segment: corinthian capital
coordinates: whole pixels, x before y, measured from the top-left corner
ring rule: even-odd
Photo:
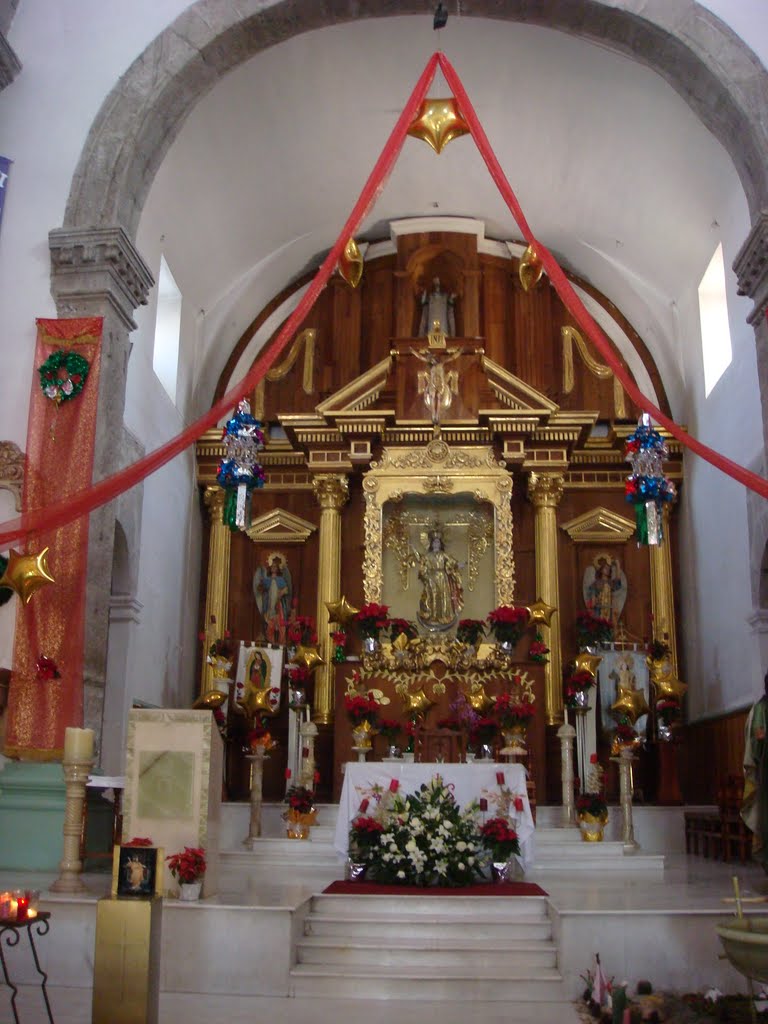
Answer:
[[[564,477],[559,474],[541,474],[532,472],[529,476],[527,497],[537,507],[558,507],[563,495]]]
[[[225,499],[225,493],[224,489],[218,486],[209,486],[205,488],[204,497],[204,502],[209,511],[210,521],[213,523],[221,523],[223,520],[223,511]]]
[[[349,491],[348,478],[342,475],[332,474],[321,474],[315,476],[313,482],[313,490],[318,503],[322,509],[340,510],[347,500]]]

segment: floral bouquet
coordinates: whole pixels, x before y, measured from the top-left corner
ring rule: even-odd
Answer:
[[[314,791],[304,786],[298,785],[294,785],[289,788],[286,794],[284,802],[288,804],[288,811],[285,813],[288,815],[292,812],[303,815],[312,813],[314,809],[314,804],[315,796]]]
[[[498,730],[498,725],[494,718],[487,716],[478,716],[471,729],[469,738],[472,745],[483,744],[492,744]]]
[[[367,603],[354,615],[353,620],[360,635],[365,638],[378,640],[382,630],[388,628],[390,623],[388,606],[374,603]]]
[[[287,628],[287,643],[294,646],[303,645],[308,646],[316,644],[318,641],[314,618],[306,616],[297,616],[289,622]]]
[[[485,624],[484,620],[470,619],[461,619],[457,625],[456,638],[460,643],[477,646],[486,635]]]
[[[629,748],[630,749],[638,747],[642,745],[642,739],[631,724],[626,721],[620,721],[615,728],[611,749],[612,755],[619,755],[623,749]]]
[[[349,692],[344,695],[345,708],[348,716],[354,727],[366,722],[374,726],[381,705],[369,694]]]
[[[205,873],[206,867],[205,852],[203,848],[191,848],[185,846],[184,850],[167,857],[169,868],[174,878],[181,884],[188,884],[198,882]]]
[[[613,638],[613,625],[606,619],[592,615],[590,611],[583,611],[577,614],[575,626],[577,643],[580,648],[609,643]]]
[[[224,632],[223,636],[216,639],[209,645],[207,659],[208,664],[214,665],[219,661],[233,662],[236,651],[236,645],[228,630]],[[205,639],[204,633],[201,638]]]
[[[529,618],[528,608],[509,606],[500,606],[488,614],[487,620],[492,633],[498,643],[516,645],[521,638]]]
[[[378,724],[378,728],[379,734],[385,738],[387,745],[393,745],[401,732],[401,728],[400,723],[392,719],[381,719]]]
[[[495,817],[488,820],[480,829],[483,844],[490,853],[492,861],[499,863],[507,862],[514,855],[519,855],[520,851],[518,836],[516,832],[505,818]]]
[[[379,882],[400,885],[436,885],[456,887],[472,884],[482,874],[483,846],[476,824],[474,807],[462,811],[440,775],[435,775],[428,784],[423,784],[418,791],[405,797],[394,790],[393,800],[383,821],[384,827],[376,842],[371,842],[368,854],[369,874]]]
[[[415,639],[418,635],[418,631],[415,624],[412,621],[401,618],[394,618],[390,620],[390,639],[394,642],[400,635],[404,635],[407,640]]]
[[[572,671],[566,676],[564,692],[565,692],[565,702],[568,707],[574,707],[579,706],[579,695],[589,690],[595,683],[595,677],[586,670],[576,671]]]
[[[344,663],[346,660],[347,633],[342,627],[331,632],[331,636],[334,646],[333,661],[336,663]]]
[[[531,661],[544,664],[548,661],[547,655],[550,653],[550,649],[544,644],[542,636],[538,631],[529,647],[528,656]]]
[[[513,729],[521,725],[526,725],[535,714],[535,708],[532,702],[526,697],[518,697],[507,691],[494,698],[493,714],[502,729]]]
[[[597,792],[584,792],[577,797],[576,806],[577,816],[588,814],[598,819],[607,818],[607,803],[601,794]]]
[[[275,748],[278,744],[261,720],[256,719],[252,728],[247,735],[247,743],[250,751],[255,753],[261,748],[264,753]]]
[[[655,708],[658,720],[665,726],[669,726],[679,718],[681,707],[680,702],[674,698],[663,698],[656,702]]]
[[[349,849],[350,859],[358,863],[367,863],[373,858],[375,849],[379,845],[381,837],[384,831],[384,825],[378,820],[368,815],[360,814],[351,822],[349,833]]]

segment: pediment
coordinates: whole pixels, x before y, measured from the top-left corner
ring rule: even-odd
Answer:
[[[539,417],[548,417],[559,411],[559,406],[540,392],[487,357],[483,357],[482,364],[491,390],[501,406],[519,413],[533,414]]]
[[[572,541],[579,543],[623,543],[629,540],[635,532],[635,522],[603,507],[597,507],[565,523],[561,524],[561,528],[568,534]]]
[[[315,525],[283,509],[276,508],[256,518],[245,531],[251,540],[255,543],[302,544],[318,529]]]

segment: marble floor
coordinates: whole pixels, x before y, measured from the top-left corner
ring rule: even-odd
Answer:
[[[594,952],[600,951],[607,973],[622,977],[626,963],[618,955],[619,940],[629,927],[641,930],[644,917],[657,923],[660,956],[675,956],[674,922],[699,915],[707,938],[699,950],[687,932],[677,988],[685,991],[686,963],[693,970],[691,989],[701,990],[717,944],[712,942],[712,922],[735,913],[733,877],[738,877],[744,913],[768,913],[768,882],[761,868],[753,864],[733,865],[677,854],[667,855],[663,875],[633,875],[630,862],[626,874],[530,872],[526,879],[538,882],[549,894],[553,912],[561,924],[561,956],[571,958],[573,971],[590,968]],[[175,992],[160,995],[160,1024],[204,1024],[225,1020],[230,1024],[271,1018],[285,1024],[321,1024],[365,1018],[368,1024],[386,1024],[414,1011],[414,1002],[370,999],[312,999]],[[300,882],[288,884],[239,884],[224,885],[219,895],[204,902],[212,910],[233,906],[290,909],[299,907],[313,892]],[[511,1007],[507,1002],[472,1003],[472,1014],[488,1024],[559,1024],[578,1019],[574,1008],[538,1003]],[[70,988],[58,983],[49,988],[55,1024],[82,1024],[90,1019],[91,993],[87,987]],[[54,876],[13,870],[0,872],[0,888],[41,888],[44,907],[55,911],[59,896],[46,892]],[[19,1015],[24,1024],[36,1024],[47,1020],[38,992],[25,989],[19,995]],[[468,1003],[439,1003],[440,1024],[466,1024]],[[109,882],[107,875],[85,875],[88,891],[82,902],[94,901],[106,893]],[[742,978],[734,973],[734,992]],[[665,924],[658,925],[660,913]]]

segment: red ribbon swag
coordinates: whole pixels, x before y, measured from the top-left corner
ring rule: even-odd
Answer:
[[[348,241],[354,235],[385,185],[420,106],[439,66],[470,129],[471,134],[492,177],[528,244],[533,247],[559,296],[574,319],[612,370],[631,400],[687,448],[751,490],[768,498],[768,481],[711,449],[682,429],[642,393],[622,364],[607,337],[588,312],[552,254],[534,235],[498,161],[455,69],[443,53],[431,55],[398,120],[337,239],[293,313],[289,316],[269,350],[257,358],[246,376],[206,413],[176,437],[134,464],[67,499],[47,506],[26,511],[19,517],[0,525],[0,547],[45,530],[51,530],[71,522],[113,499],[160,468],[194,442],[207,430],[231,412],[239,400],[251,392],[280,356],[313,306],[337,265]]]

